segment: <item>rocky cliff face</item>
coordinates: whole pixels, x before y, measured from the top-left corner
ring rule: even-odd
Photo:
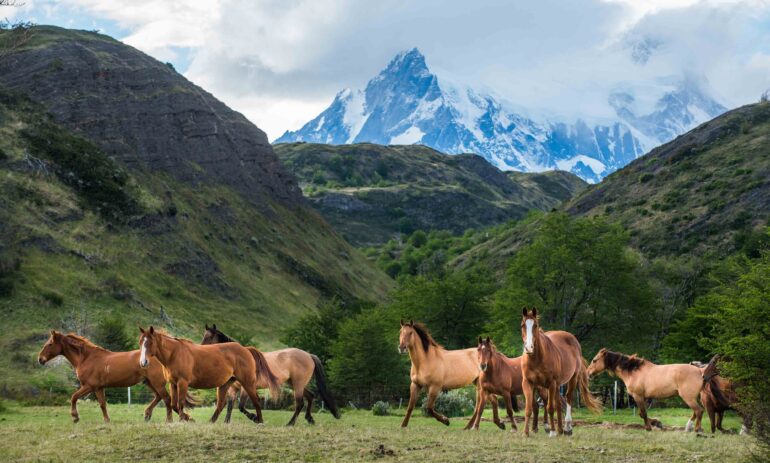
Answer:
[[[243,194],[251,203],[260,204],[267,198],[290,204],[301,201],[301,193],[293,177],[283,169],[263,132],[246,119],[176,72],[173,68],[111,38],[94,33],[67,31],[58,27],[35,27],[30,42],[17,52],[0,60],[0,84],[9,90],[22,92],[45,106],[62,125],[93,140],[107,153],[129,167],[138,170],[161,171],[187,183],[211,182],[224,184]]]

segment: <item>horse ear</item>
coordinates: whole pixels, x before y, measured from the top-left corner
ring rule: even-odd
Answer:
[[[412,326],[414,326],[414,323],[413,319],[410,319],[409,325]]]
[[[205,330],[208,331],[209,331],[209,329],[208,324],[205,324]]]
[[[217,328],[216,324],[212,324],[212,328],[215,332],[217,329]]]
[[[56,331],[52,329],[50,331],[50,335],[53,336],[57,335],[56,334]]]
[[[152,334],[154,334],[155,330],[154,331],[154,326],[151,325],[149,329],[149,333]]]
[[[145,334],[145,330],[140,326],[139,327],[139,331],[143,334]]]
[[[486,338],[486,343],[488,343],[488,345],[491,341],[490,337],[488,335]]]
[[[482,338],[480,335],[478,338],[478,344],[482,344]]]
[[[400,319],[400,325],[402,328],[405,324],[404,320],[402,319]]]
[[[528,314],[528,310],[526,306],[523,306],[522,309],[522,314],[523,316],[527,316]]]
[[[537,318],[537,309],[538,308],[534,307],[532,309],[532,316],[536,318]]]

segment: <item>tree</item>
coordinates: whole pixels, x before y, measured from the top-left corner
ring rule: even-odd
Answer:
[[[340,391],[347,397],[369,405],[377,400],[394,398],[408,390],[409,378],[407,360],[399,357],[397,349],[399,324],[388,311],[376,308],[369,308],[339,324],[338,338],[331,345],[332,357],[329,362],[329,376],[336,391]]]
[[[481,334],[488,319],[488,302],[495,289],[493,278],[487,271],[460,271],[438,276],[419,276],[404,280],[399,288],[393,296],[394,302],[391,308],[400,318],[408,318],[421,321],[430,328],[435,339],[449,349],[467,348],[475,345],[477,336]]]
[[[627,248],[628,236],[620,226],[608,223],[602,218],[572,218],[561,212],[544,215],[532,243],[520,249],[510,263],[505,286],[497,295],[493,311],[494,322],[490,327],[499,343],[510,348],[520,345],[519,332],[520,310],[523,305],[538,306],[544,328],[551,330],[559,329],[571,332],[582,342],[586,342],[595,349],[606,343],[616,349],[649,346],[653,332],[651,321],[653,314],[653,294],[643,274],[640,258]]]
[[[94,342],[99,345],[111,351],[120,352],[136,349],[136,341],[128,335],[127,327],[123,318],[118,314],[112,314],[99,321],[95,329]]]

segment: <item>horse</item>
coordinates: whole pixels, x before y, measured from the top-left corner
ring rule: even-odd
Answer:
[[[485,341],[479,336],[477,350],[477,362],[480,372],[477,382],[477,401],[473,415],[468,426],[478,430],[483,412],[484,405],[489,399],[490,394],[495,394],[503,396],[509,418],[512,424],[511,432],[517,429],[513,416],[513,411],[518,411],[516,396],[523,393],[522,388],[521,357],[509,358],[498,351],[488,336]],[[537,432],[538,408],[535,401],[535,424],[533,428]]]
[[[150,326],[148,330],[140,329],[139,343],[140,347],[139,365],[143,368],[149,368],[152,358],[156,359],[162,364],[171,383],[172,390],[176,390],[175,396],[180,413],[180,418],[187,421],[186,415],[182,415],[185,401],[179,399],[187,395],[188,388],[207,389],[217,388],[217,405],[210,421],[215,422],[224,406],[227,392],[234,381],[239,381],[255,405],[256,416],[243,408],[240,411],[255,423],[263,423],[256,387],[258,381],[264,381],[269,387],[273,398],[279,397],[280,386],[261,352],[256,349],[248,349],[236,343],[228,343],[202,346],[185,339],[172,337]]]
[[[606,370],[611,376],[620,377],[639,408],[640,417],[644,420],[646,430],[651,432],[652,426],[646,410],[646,399],[664,399],[679,395],[686,404],[692,409],[693,413],[685,428],[688,432],[693,430],[693,420],[695,420],[695,431],[702,432],[701,423],[703,409],[698,402],[698,397],[703,389],[704,383],[701,369],[693,365],[687,364],[678,364],[658,365],[635,355],[629,356],[602,348],[593,359],[588,369],[588,374],[592,377]]]
[[[315,355],[296,348],[288,348],[276,351],[263,353],[268,365],[277,378],[279,384],[289,384],[294,392],[295,402],[295,411],[287,426],[293,426],[304,405],[303,398],[307,401],[307,408],[305,414],[306,421],[310,424],[315,423],[311,413],[315,394],[306,388],[311,378],[315,377],[317,392],[334,417],[338,420],[341,416],[334,400],[327,389],[325,373],[320,359]],[[202,345],[236,342],[218,329],[215,324],[210,327],[206,324],[203,338],[201,342]],[[227,409],[225,422],[230,423],[231,413],[236,396],[240,390],[239,408],[244,408],[248,395],[242,391],[239,384],[234,384],[228,392]],[[266,384],[258,381],[257,388],[265,388]]]
[[[86,338],[72,333],[66,334],[51,330],[49,338],[42,348],[38,356],[38,362],[43,365],[60,355],[64,356],[74,368],[81,387],[71,396],[71,417],[76,424],[79,420],[79,414],[77,410],[77,401],[93,391],[102,410],[104,422],[110,422],[105,397],[104,388],[130,387],[144,381],[154,394],[154,399],[144,411],[145,421],[150,421],[155,406],[163,399],[166,406],[166,422],[172,422],[172,411],[171,400],[166,389],[166,381],[161,364],[156,360],[149,362],[146,368],[139,368],[138,361],[140,354],[139,350],[124,352],[113,352],[96,345]],[[188,398],[189,403],[194,403]]]
[[[579,390],[582,400],[591,411],[597,413],[601,411],[601,405],[588,389],[587,363],[583,358],[580,344],[573,334],[563,331],[554,331],[544,332],[540,327],[536,308],[528,309],[524,307],[522,312],[521,333],[524,344],[524,354],[521,360],[522,386],[526,401],[525,420],[525,435],[529,437],[529,423],[535,403],[534,393],[537,386],[547,390],[546,407],[551,437],[566,433],[572,435],[572,423],[571,406],[573,402],[575,389]],[[559,387],[567,383],[565,426],[562,422],[562,402],[559,395]],[[554,408],[558,416],[557,426],[554,426]]]
[[[412,320],[405,323],[402,319],[398,349],[401,354],[408,353],[411,361],[410,380],[411,378],[409,404],[401,426],[406,428],[422,388],[428,389],[428,397],[426,406],[428,413],[440,422],[448,426],[450,422],[448,418],[435,411],[433,407],[438,394],[444,390],[449,390],[464,387],[475,383],[479,375],[476,359],[476,348],[457,350],[446,350],[433,339],[425,326]],[[495,423],[503,430],[505,426],[499,419],[496,401],[492,402]]]
[[[702,376],[704,385],[700,395],[701,403],[709,416],[712,435],[717,428],[722,432],[727,432],[722,428],[722,423],[724,412],[731,409],[735,410],[734,406],[737,401],[737,396],[733,382],[726,378],[720,376],[716,364],[719,359],[719,355],[715,355],[708,364],[702,367]],[[744,435],[747,431],[746,421],[740,411],[739,414],[744,422],[740,432]],[[695,362],[691,362],[692,365],[699,366]]]

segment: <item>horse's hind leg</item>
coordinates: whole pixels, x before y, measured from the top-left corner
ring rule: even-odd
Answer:
[[[721,432],[725,431],[722,426],[722,421],[724,413],[724,412],[725,411],[721,410],[717,412],[716,411],[717,423],[717,430],[718,428]],[[712,433],[714,432],[713,430]]]
[[[493,414],[493,421],[500,429],[505,430],[505,424],[500,420],[498,406],[498,401],[496,395],[490,395],[488,400],[491,406]],[[481,414],[478,419],[480,420]]]
[[[287,426],[293,426],[295,423],[298,416],[302,410],[304,405],[303,395],[301,391],[294,390],[295,405],[295,409],[293,415],[287,424]]]
[[[512,400],[513,399],[511,394],[504,394],[504,399],[506,404],[507,414],[511,422],[511,432],[515,432],[517,429],[513,415]]]
[[[683,397],[680,393],[680,396],[689,407],[693,410],[693,414],[688,423],[685,429],[686,433],[687,432],[693,431],[693,419],[694,421],[694,428],[695,432],[703,432],[701,424],[703,412],[703,408],[699,404],[697,400],[697,396],[689,397]]]
[[[574,398],[574,393],[577,386],[577,376],[574,376],[570,381],[567,387],[566,400],[566,413],[564,421],[565,422],[564,431],[565,435],[572,435],[573,425],[573,420],[571,411]]]
[[[107,410],[106,400],[104,388],[100,388],[93,391],[99,404],[103,414],[103,418],[105,423],[109,423],[110,419]]]
[[[305,389],[303,393],[304,397],[307,402],[307,406],[305,416],[306,421],[310,424],[315,424],[314,418],[313,418],[311,413],[312,411],[312,406],[314,398],[314,394],[308,389]]]
[[[436,419],[445,425],[449,427],[449,419],[445,416],[435,411],[433,407],[438,396],[441,391],[440,387],[433,386],[429,388],[428,394],[428,398],[426,407],[429,413]]]
[[[559,396],[559,389],[555,381],[549,387],[547,411],[548,411],[550,427],[549,437],[553,437],[563,433],[561,412],[562,413],[560,397]],[[555,420],[554,415],[555,411],[558,415],[558,420]]]
[[[228,389],[227,404],[227,408],[226,412],[225,423],[230,423],[231,419],[233,406],[236,399],[238,395],[239,390],[232,386]],[[241,396],[245,398],[248,395],[244,393]]]
[[[242,386],[241,392],[242,396],[239,405],[239,410],[251,420],[255,423],[259,424],[263,423],[262,411],[259,402],[259,398],[256,387],[255,376],[250,377],[252,378],[238,378]],[[256,414],[253,414],[246,409],[245,404],[246,402],[243,397],[244,390],[252,402],[255,408]]]
[[[71,415],[75,424],[79,421],[79,415],[77,409],[77,401],[84,396],[91,392],[91,388],[88,386],[81,386],[71,397]]]

